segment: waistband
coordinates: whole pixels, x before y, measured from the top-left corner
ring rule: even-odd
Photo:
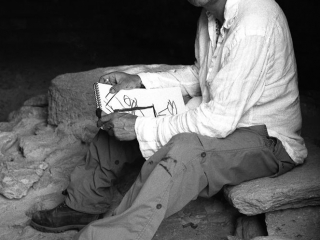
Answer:
[[[269,137],[266,125],[262,124],[263,125],[258,125],[247,127],[247,129],[251,129],[250,130],[255,132],[264,137],[265,137],[269,139],[266,139],[266,144],[269,145],[273,147],[275,156],[281,161],[286,162],[294,163],[296,166],[296,164],[291,158],[283,146],[282,142],[277,138],[273,137]],[[274,143],[270,144],[269,140],[273,140],[272,141],[270,141]]]
[[[269,136],[268,133],[266,125],[262,124],[263,125],[256,125],[248,127],[244,127],[247,129],[249,129],[253,131],[258,133],[258,134],[262,136],[267,137]]]

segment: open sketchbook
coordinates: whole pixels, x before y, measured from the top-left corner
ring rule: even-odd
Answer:
[[[186,109],[181,92],[181,89],[178,87],[164,88],[154,89],[141,89],[121,90],[117,93],[113,94],[108,92],[112,86],[112,85],[105,84],[101,83],[95,83],[94,86],[95,97],[96,97],[97,108],[99,108],[104,112],[108,114],[114,112],[125,112],[139,116],[151,117],[168,116],[177,114],[186,111]]]

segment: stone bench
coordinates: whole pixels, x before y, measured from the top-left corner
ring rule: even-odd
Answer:
[[[229,186],[224,189],[225,196],[231,204],[235,207],[242,213],[246,215],[255,215],[265,213],[265,219],[267,227],[268,235],[272,235],[288,237],[292,239],[320,239],[320,148],[307,141],[308,156],[304,164],[297,167],[291,171],[281,176],[274,178],[263,178],[246,182],[236,186]]]

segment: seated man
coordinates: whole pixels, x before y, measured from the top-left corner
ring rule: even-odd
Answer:
[[[103,81],[113,84],[113,91],[143,87],[150,88],[160,88],[179,86],[184,96],[192,98],[187,104],[189,111],[173,116],[154,118],[139,117],[123,113],[114,113],[103,116],[98,122],[98,126],[104,128],[98,132],[91,145],[85,161],[78,165],[71,175],[71,182],[67,189],[65,202],[51,210],[36,212],[30,224],[37,229],[45,231],[59,232],[71,229],[82,229],[74,239],[107,239],[114,240],[151,239],[164,218],[174,214],[198,196],[210,197],[217,193],[225,185],[233,185],[256,178],[280,175],[290,170],[296,165],[302,163],[307,154],[303,139],[300,137],[301,121],[296,66],[292,42],[285,16],[274,0],[189,0],[193,4],[204,8],[199,20],[195,46],[196,64],[168,72],[146,73],[134,75],[118,72],[108,74]],[[111,217],[101,218],[101,214],[107,211],[113,196],[113,182],[119,175],[124,164],[133,161],[142,156],[147,159],[142,168],[140,174]]]

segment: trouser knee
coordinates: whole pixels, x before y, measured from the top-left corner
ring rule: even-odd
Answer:
[[[175,135],[170,139],[169,143],[174,146],[177,147],[182,147],[191,146],[197,144],[199,141],[197,134],[193,133],[180,133]]]
[[[169,144],[169,148],[168,157],[175,159],[178,161],[187,161],[191,159],[197,158],[201,153],[203,150],[203,148],[197,134],[193,133],[179,133],[171,138],[171,140],[167,143]]]

